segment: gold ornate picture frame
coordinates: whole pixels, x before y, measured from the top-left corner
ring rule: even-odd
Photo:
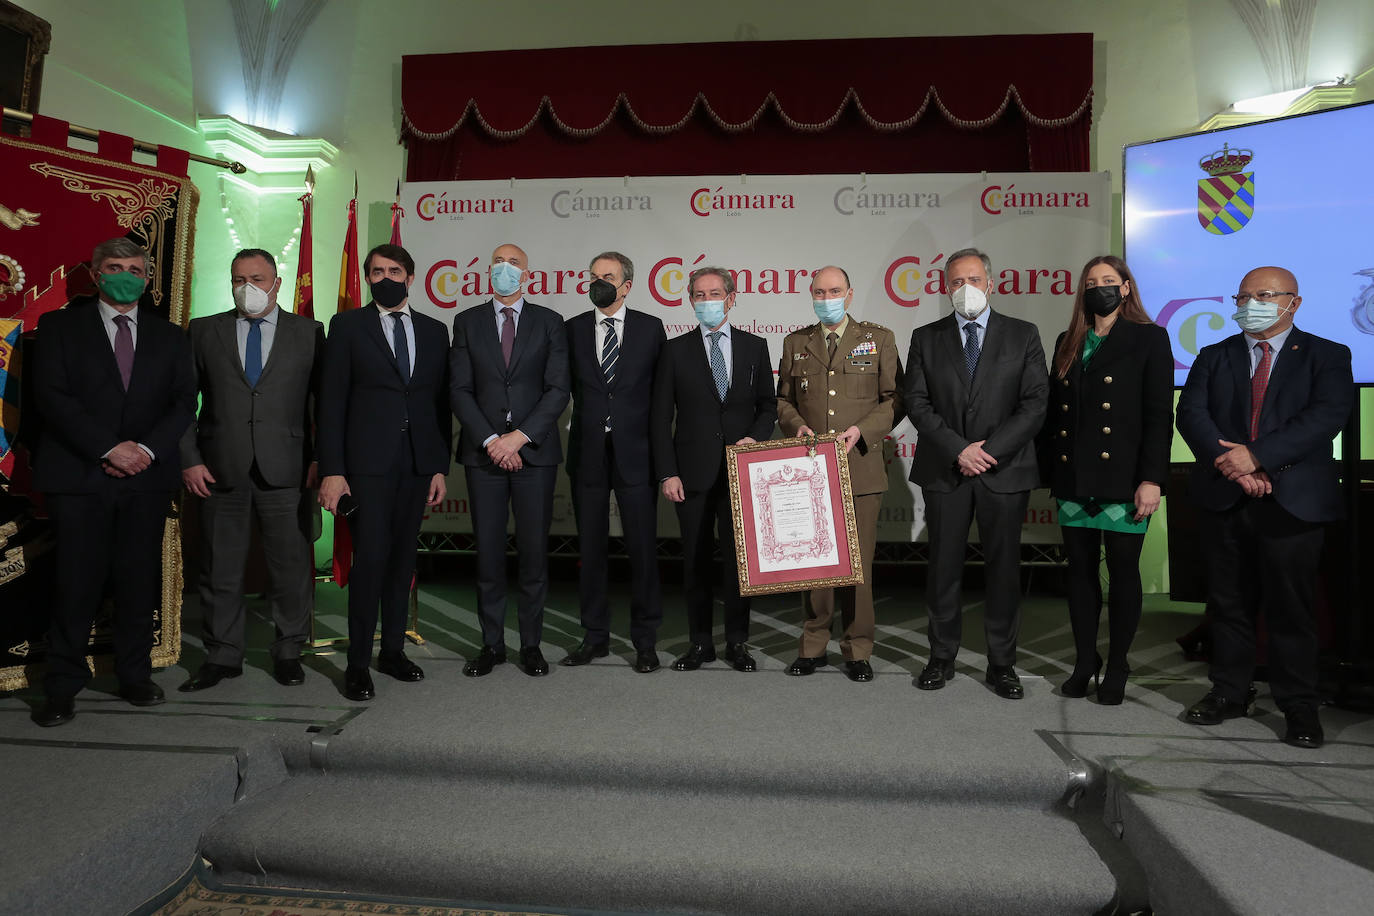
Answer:
[[[726,454],[740,594],[744,596],[855,585],[864,582],[846,453],[837,435],[817,437],[799,437],[726,447]]]

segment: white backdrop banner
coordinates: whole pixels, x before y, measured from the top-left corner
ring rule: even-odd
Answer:
[[[851,314],[892,328],[904,360],[912,330],[951,311],[942,273],[947,254],[970,245],[987,251],[993,263],[993,309],[1037,323],[1047,354],[1068,320],[1079,271],[1088,258],[1108,252],[1111,205],[1108,173],[955,174],[666,177],[408,183],[402,188],[403,242],[417,263],[410,305],[451,325],[453,315],[492,296],[487,270],[494,247],[513,241],[529,254],[527,298],[569,316],[591,308],[587,295],[589,259],[607,249],[630,256],[636,268],[628,305],[661,318],[670,338],[696,328],[685,294],[686,278],[694,268],[715,264],[732,270],[739,290],[731,324],[765,337],[775,361],[787,332],[815,323],[808,288],[814,270],[835,263],[848,271],[855,293]],[[906,483],[917,435],[903,418],[885,444],[891,484],[880,518],[879,539],[906,542],[923,536],[924,520],[920,489]],[[447,501],[424,521],[427,531],[471,531],[463,472],[455,465]],[[1033,492],[1022,535],[1027,542],[1056,542],[1059,535],[1052,499],[1042,490]],[[575,527],[567,476],[561,474],[554,507],[553,533],[573,534]],[[677,535],[676,515],[664,504],[659,515],[660,534]]]

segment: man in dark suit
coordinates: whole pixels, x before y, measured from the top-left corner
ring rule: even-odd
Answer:
[[[345,495],[356,509],[348,519],[354,552],[349,582],[349,646],[343,693],[351,700],[369,700],[376,694],[369,670],[380,606],[381,639],[377,670],[405,683],[423,680],[423,671],[404,655],[405,616],[416,563],[416,542],[425,506],[436,506],[444,499],[452,446],[452,417],[447,404],[447,336],[443,323],[409,309],[408,294],[414,279],[414,260],[403,247],[385,244],[371,250],[363,263],[373,300],[367,307],[341,313],[332,318],[322,364],[318,440],[320,483],[319,504],[335,513]]]
[[[99,293],[97,302],[77,304],[42,316],[38,330],[39,348],[32,375],[34,400],[44,422],[35,453],[34,486],[44,494],[57,539],[57,580],[52,608],[44,702],[32,716],[39,726],[60,726],[74,717],[74,697],[91,679],[85,655],[92,621],[108,589],[113,601],[115,669],[120,696],[137,707],[164,703],[163,690],[151,680],[152,618],[161,603],[163,534],[168,511],[179,483],[178,441],[193,418],[195,393],[189,345],[181,329],[138,304],[150,277],[148,253],[126,238],[115,238],[95,247],[91,263]]]
[[[633,262],[623,254],[611,251],[599,255],[589,264],[592,280],[589,292],[595,310],[574,316],[565,323],[570,356],[573,409],[566,466],[572,485],[581,556],[580,603],[584,640],[560,664],[576,667],[608,654],[610,611],[607,595],[610,492],[615,492],[631,573],[631,639],[636,651],[635,671],[646,674],[660,668],[654,642],[663,613],[656,555],[657,531],[657,489],[652,474],[649,439],[650,401],[656,363],[666,335],[659,318],[627,308],[626,299],[634,281]]]
[[[312,518],[308,492],[317,485],[317,466],[313,459],[313,408],[318,386],[318,358],[325,342],[321,323],[280,310],[276,300],[281,285],[274,258],[263,249],[244,249],[230,264],[234,309],[192,321],[189,327],[195,371],[202,398],[199,418],[181,439],[182,480],[188,491],[201,498],[202,558],[200,577],[201,614],[207,660],[179,689],[186,692],[204,689],[242,673],[245,617],[242,588],[253,517],[258,521],[270,583],[269,604],[278,635],[271,647],[274,678],[284,686],[304,683],[299,651],[307,638],[313,595]]]
[[[807,676],[826,663],[835,605],[839,603],[843,630],[840,646],[846,676],[857,683],[874,679],[870,660],[876,632],[872,570],[878,516],[888,479],[882,444],[899,415],[900,361],[893,332],[879,324],[852,318],[853,291],[846,270],[829,265],[814,273],[809,293],[818,322],[793,332],[784,339],[778,377],[778,417],[784,436],[838,435],[845,447],[864,582],[854,587],[816,589],[803,594],[805,619],[797,657],[785,672],[791,676]]]
[[[1318,715],[1318,643],[1314,612],[1314,595],[1325,524],[1340,519],[1345,513],[1330,445],[1349,417],[1354,399],[1350,350],[1344,345],[1304,332],[1292,324],[1302,300],[1295,275],[1280,267],[1260,267],[1246,274],[1237,290],[1235,319],[1244,332],[1202,349],[1191,367],[1178,405],[1177,427],[1199,461],[1190,476],[1189,493],[1201,512],[1208,570],[1208,600],[1213,638],[1210,691],[1186,712],[1187,721],[1209,726],[1250,713],[1249,689],[1255,663],[1254,619],[1262,614],[1269,633],[1269,680],[1274,699],[1286,719],[1285,742],[1303,748],[1319,748],[1325,739]]]
[[[1048,388],[1046,362],[1036,325],[992,311],[987,303],[992,291],[990,259],[977,249],[963,249],[952,254],[946,263],[946,283],[956,312],[913,331],[903,392],[907,412],[920,437],[909,479],[922,487],[930,548],[930,564],[927,594],[931,658],[916,682],[921,689],[940,689],[952,675],[962,635],[961,585],[969,528],[976,517],[986,562],[985,632],[988,649],[987,681],[1003,698],[1021,699],[1025,692],[1014,669],[1019,621],[1020,574],[1019,565],[1020,532],[1030,490],[1040,482],[1033,442],[1045,417]]]
[[[484,676],[507,658],[504,635],[506,530],[509,510],[514,509],[520,585],[518,605],[521,668],[532,677],[549,673],[541,648],[543,614],[548,586],[547,552],[556,472],[563,455],[557,422],[569,400],[570,381],[567,339],[562,318],[552,310],[524,300],[522,286],[528,275],[527,255],[516,245],[504,244],[495,249],[489,273],[495,298],[455,315],[450,359],[452,407],[462,426],[458,454],[465,468],[478,557],[478,602],[484,648],[463,669],[466,676]]]
[[[756,671],[756,662],[747,649],[750,601],[739,594],[725,446],[770,439],[778,412],[767,341],[730,325],[727,317],[736,300],[735,282],[728,269],[704,266],[690,274],[688,292],[700,327],[667,342],[660,357],[653,387],[652,427],[654,468],[665,497],[676,504],[683,544],[685,589],[691,647],[672,664],[676,671],[694,670],[716,658],[713,634],[714,553],[718,542],[724,569],[724,611],[725,659],[738,671]]]

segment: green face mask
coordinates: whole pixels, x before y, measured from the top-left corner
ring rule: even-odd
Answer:
[[[126,271],[116,273],[99,275],[97,281],[98,288],[112,303],[124,305],[136,302],[142,294],[146,285],[145,279]]]

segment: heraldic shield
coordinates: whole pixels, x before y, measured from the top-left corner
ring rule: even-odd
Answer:
[[[1225,144],[1221,150],[1205,157],[1198,163],[1209,176],[1198,181],[1198,218],[1202,227],[1213,234],[1229,235],[1245,227],[1253,215],[1255,202],[1254,173],[1240,171],[1254,158],[1251,150],[1231,150]]]

